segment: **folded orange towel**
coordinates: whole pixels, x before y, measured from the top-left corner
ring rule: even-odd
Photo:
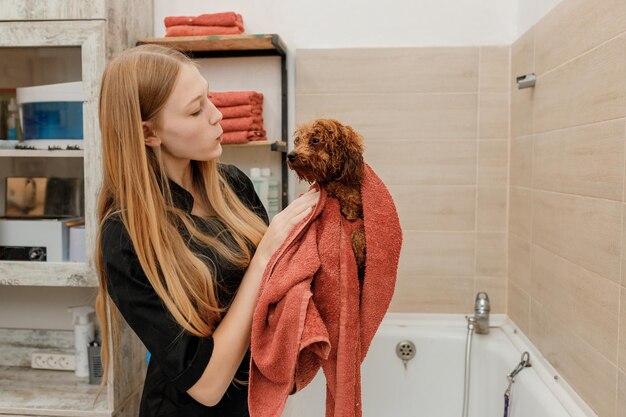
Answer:
[[[256,130],[258,131],[251,130],[253,131],[243,131],[225,132],[222,137],[222,144],[245,143],[252,141],[263,140],[267,140],[265,130]]]
[[[260,116],[256,116],[252,117],[230,118],[221,119],[220,124],[224,132],[242,131],[253,130],[263,130],[263,118]]]
[[[263,94],[255,91],[229,91],[225,92],[211,92],[211,101],[217,108],[221,107],[243,105],[262,105],[263,101]]]
[[[224,119],[232,118],[245,117],[257,116],[262,115],[262,107],[259,105],[238,105],[234,106],[228,106],[218,107],[218,109],[222,114]]]
[[[197,36],[223,35],[234,34],[240,34],[244,32],[241,28],[234,26],[201,26],[182,25],[178,26],[173,26],[166,28],[165,37]]]
[[[204,26],[235,26],[240,27],[243,32],[243,20],[241,15],[233,12],[222,12],[224,13],[203,14],[196,16],[171,16],[165,17],[164,21],[165,27],[185,25]]]
[[[393,199],[383,183],[367,163],[361,189],[367,250],[365,275],[361,288],[350,238],[351,229],[359,226],[359,222],[349,222],[341,216],[338,200],[327,195],[324,187],[316,183],[312,186],[320,189],[319,201],[313,213],[295,228],[271,259],[265,271],[253,316],[251,343],[251,361],[248,400],[251,417],[275,417],[281,414],[288,395],[305,388],[322,366],[327,382],[326,417],[358,417],[362,416],[360,369],[373,337],[385,314],[393,295],[402,240],[402,232]]]

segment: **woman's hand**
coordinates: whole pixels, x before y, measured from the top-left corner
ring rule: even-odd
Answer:
[[[279,213],[274,216],[263,237],[256,250],[254,257],[264,264],[267,264],[274,253],[281,245],[296,225],[302,221],[306,216],[310,214],[313,208],[317,203],[319,199],[319,190],[312,189],[297,198]]]

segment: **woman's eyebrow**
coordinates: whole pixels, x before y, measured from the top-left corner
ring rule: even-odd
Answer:
[[[191,104],[205,96],[205,94],[200,94],[191,100],[186,106],[187,107],[189,107]],[[207,93],[209,89],[209,85],[207,81]]]

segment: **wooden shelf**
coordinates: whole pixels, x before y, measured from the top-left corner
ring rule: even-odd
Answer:
[[[155,44],[167,46],[189,53],[194,57],[242,56],[265,55],[269,55],[286,56],[286,47],[278,35],[274,34],[253,34],[251,35],[243,34],[241,35],[222,35],[179,37],[149,38],[138,39],[137,45],[144,44]]]
[[[274,151],[282,151],[286,150],[287,144],[282,141],[253,141],[243,144],[222,144],[226,147],[239,148],[251,148],[270,147]]]
[[[98,287],[98,282],[95,271],[85,263],[63,262],[39,262],[17,261],[0,261],[0,286],[8,285],[15,286],[46,286],[79,287]]]
[[[48,416],[105,417],[111,416],[111,411],[106,407],[107,391],[103,391],[95,405],[93,404],[99,385],[88,385],[88,378],[80,378],[75,376],[73,372],[33,369],[26,367],[0,366],[0,414],[35,414]]]
[[[85,155],[83,150],[38,150],[16,149],[0,149],[0,157],[66,157],[74,157],[81,158]]]

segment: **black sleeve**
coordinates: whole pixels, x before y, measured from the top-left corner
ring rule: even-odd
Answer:
[[[109,295],[128,324],[141,340],[151,354],[151,359],[156,361],[170,380],[180,391],[185,392],[199,380],[209,361],[213,350],[213,339],[197,337],[184,330],[173,318],[149,282],[140,264],[127,231],[119,219],[111,218],[105,222],[102,232],[102,248]]]
[[[219,166],[224,177],[229,183],[234,192],[238,195],[242,202],[245,204],[259,216],[263,219],[266,224],[269,224],[269,217],[259,197],[254,189],[253,183],[247,175],[234,165],[226,164],[220,164]]]

